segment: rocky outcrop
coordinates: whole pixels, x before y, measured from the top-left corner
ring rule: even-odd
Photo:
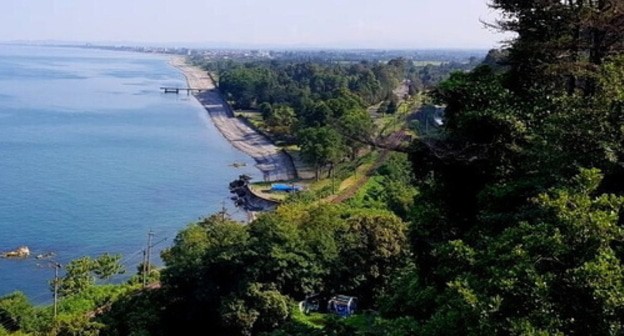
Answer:
[[[250,177],[242,174],[238,179],[230,183],[230,192],[233,194],[232,199],[234,201],[235,205],[247,211],[254,212],[274,211],[278,204],[277,202],[260,197],[254,194],[249,187]]]
[[[30,251],[28,247],[26,246],[22,246],[12,251],[4,252],[0,253],[0,257],[5,258],[26,258],[30,256]]]

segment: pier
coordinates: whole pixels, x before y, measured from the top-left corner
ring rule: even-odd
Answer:
[[[206,91],[206,89],[193,88],[187,87],[188,88],[174,87],[161,87],[160,90],[167,94],[168,93],[173,93],[178,94],[182,91],[186,91],[187,95],[189,95],[192,93],[199,93],[203,91]]]

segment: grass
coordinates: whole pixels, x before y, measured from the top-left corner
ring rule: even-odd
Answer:
[[[371,189],[376,188],[380,186],[383,179],[383,178],[384,177],[376,175],[378,176],[373,176],[370,178],[368,180],[356,194],[354,197],[355,200],[362,200],[365,195],[368,194]]]
[[[361,184],[368,179],[370,171],[379,157],[379,153],[375,151],[368,153],[354,161],[344,163],[337,167],[335,175],[336,177],[335,193],[330,193],[324,197],[325,201],[333,202],[334,201],[341,196],[345,196],[346,193],[352,193],[348,190]]]
[[[249,185],[250,189],[256,194],[265,198],[279,202],[283,201],[291,194],[284,192],[271,192],[271,185],[276,182],[254,182]],[[301,181],[293,180],[288,181],[278,182],[284,184],[293,184],[302,185],[305,187],[307,187],[305,183],[301,183]]]
[[[319,329],[323,328],[325,326],[326,322],[327,315],[320,313],[311,313],[307,315],[301,312],[298,308],[293,308],[291,317],[294,321],[301,324],[311,327]]]
[[[266,126],[261,113],[254,111],[235,111],[234,113],[237,118],[242,118],[246,120],[256,128],[260,129],[264,129]]]
[[[397,111],[393,114],[383,114],[379,115],[374,119],[374,123],[378,131],[378,135],[381,137],[388,136],[396,132],[407,128],[406,121],[408,116],[414,111],[421,107],[426,97],[422,94],[418,94],[410,99],[403,102],[398,106]]]
[[[334,178],[327,177],[327,170],[323,171],[321,175],[322,178],[318,181],[311,179],[287,182],[284,183],[295,183],[303,186],[308,194],[314,202],[319,201],[330,201],[343,191],[356,184],[363,178],[366,178],[367,173],[378,157],[378,153],[371,152],[353,161],[344,162],[336,166],[334,173]],[[270,183],[261,183],[254,183],[252,187],[260,189],[267,189]],[[272,195],[283,195],[280,200],[286,199],[289,194],[269,194]]]
[[[363,164],[358,167],[357,168],[354,174],[350,176],[346,179],[342,181],[338,189],[338,193],[349,188],[356,184],[361,178],[364,178],[368,171],[372,166],[373,164],[372,162],[368,162]]]
[[[375,316],[367,314],[357,314],[347,318],[343,320],[345,324],[354,328],[358,330],[363,331],[370,330],[373,326],[375,320]]]
[[[301,312],[297,308],[293,308],[291,316],[294,322],[317,329],[322,329],[327,323],[328,319],[335,318],[335,316],[331,314],[313,313],[306,315]],[[342,319],[345,325],[352,327],[359,331],[368,331],[372,329],[376,319],[375,315],[367,314],[358,314]]]

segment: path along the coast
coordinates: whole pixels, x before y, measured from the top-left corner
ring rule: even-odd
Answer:
[[[264,136],[256,131],[243,121],[235,117],[233,112],[216,87],[211,77],[202,69],[187,64],[184,57],[176,57],[172,59],[171,64],[182,71],[186,77],[189,88],[206,90],[194,95],[207,111],[216,127],[233,146],[250,156],[257,162],[256,167],[262,172],[264,181],[281,181],[290,180],[296,178],[296,172],[291,158]]]

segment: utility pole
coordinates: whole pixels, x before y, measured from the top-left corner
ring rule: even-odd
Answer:
[[[144,289],[146,287],[147,279],[147,251],[145,248],[143,251],[142,276],[142,280]]]
[[[56,262],[53,264],[55,270],[54,285],[54,292],[53,296],[54,304],[53,312],[54,320],[56,320],[58,309],[58,297],[59,277],[59,269],[62,267],[60,263]]]
[[[154,235],[155,235],[151,229],[148,233],[147,248],[143,251],[144,255],[143,262],[143,287],[145,288],[147,285],[147,278],[151,270],[151,265],[150,263],[152,248],[161,243],[165,241],[168,238],[164,238],[159,241],[153,244],[152,242]]]
[[[153,246],[152,243],[152,239],[154,235],[153,231],[150,230],[148,234],[147,256],[146,259],[147,263],[146,268],[147,266],[147,272],[146,276],[149,275],[150,271],[151,271],[150,260],[151,254],[151,250]]]
[[[336,194],[335,185],[335,175],[333,169],[334,171],[333,163],[332,166],[330,169],[331,181],[332,195],[334,195]]]
[[[221,217],[222,221],[225,221],[227,213],[227,211],[225,206],[225,202],[223,199],[222,202]]]
[[[148,233],[148,237],[146,250],[144,250],[144,254],[143,275],[143,287],[146,287],[147,283],[147,277],[150,271],[150,260],[152,244],[152,239],[154,235],[153,231],[151,229]]]

